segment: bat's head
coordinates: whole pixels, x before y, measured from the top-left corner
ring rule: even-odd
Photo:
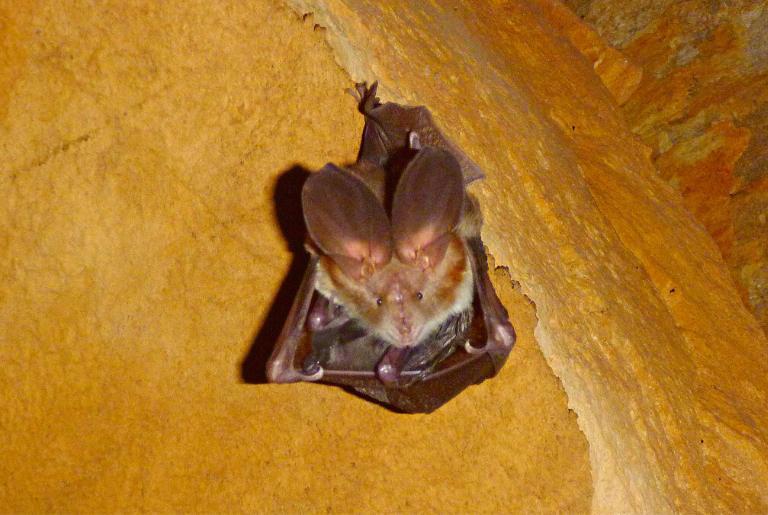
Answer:
[[[420,150],[405,169],[396,187],[392,203],[391,218],[387,216],[382,203],[360,179],[351,173],[329,165],[309,178],[302,193],[304,214],[310,236],[322,253],[318,277],[318,290],[345,308],[350,315],[391,345],[403,348],[419,344],[450,316],[466,309],[472,301],[473,289],[472,272],[465,243],[456,232],[462,213],[465,191],[459,164],[448,152],[427,147]]]

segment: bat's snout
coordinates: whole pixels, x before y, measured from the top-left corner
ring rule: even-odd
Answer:
[[[398,320],[397,325],[397,330],[399,334],[401,346],[411,346],[415,344],[416,331],[409,317],[405,316],[401,316]]]

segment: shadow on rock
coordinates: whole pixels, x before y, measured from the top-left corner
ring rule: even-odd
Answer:
[[[310,172],[301,166],[295,165],[278,176],[273,193],[275,214],[284,237],[293,256],[291,266],[271,305],[262,325],[258,331],[247,354],[240,364],[240,374],[243,382],[253,384],[266,384],[266,364],[286,320],[309,262],[309,257],[303,246],[306,236],[301,206],[301,190]]]

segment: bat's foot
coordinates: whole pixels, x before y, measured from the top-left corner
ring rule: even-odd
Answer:
[[[472,354],[481,354],[486,352],[509,353],[516,342],[516,334],[514,328],[507,320],[502,321],[486,321],[486,327],[491,328],[486,342],[483,347],[474,347],[469,340],[465,343],[464,347],[467,353]]]
[[[364,114],[368,113],[380,104],[379,100],[376,96],[378,86],[378,82],[376,80],[369,88],[366,82],[358,83],[356,84],[354,90],[352,88],[345,90],[357,100],[359,111]]]

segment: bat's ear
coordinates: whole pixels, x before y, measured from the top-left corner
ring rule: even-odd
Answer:
[[[302,204],[304,217],[310,236],[323,253],[329,256],[346,274],[355,279],[361,280],[390,261],[392,249],[389,223],[383,207],[370,189],[356,176],[331,164],[328,164],[318,172],[310,175],[303,187],[302,194]]]
[[[449,152],[432,147],[423,147],[407,166],[398,183],[393,200],[392,211],[392,227],[395,250],[402,261],[419,265],[425,269],[434,267],[443,259],[448,245],[453,237],[452,233],[460,220],[465,193],[461,168],[458,162]]]

